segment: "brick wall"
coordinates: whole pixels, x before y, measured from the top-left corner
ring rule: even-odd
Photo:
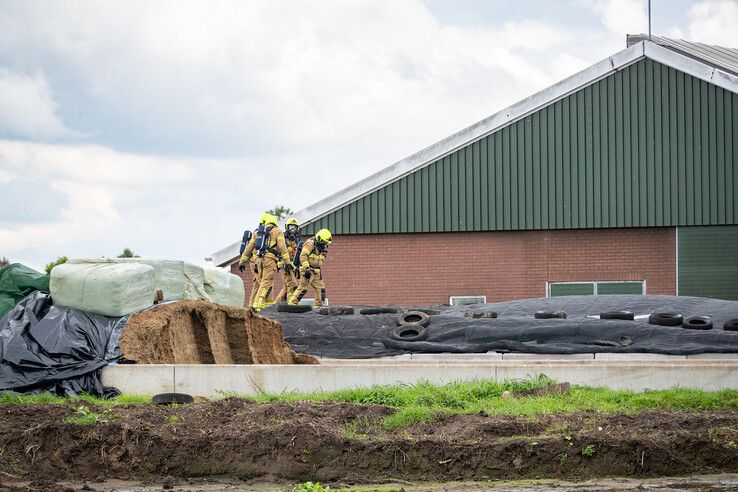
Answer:
[[[391,304],[404,305],[446,303],[451,295],[486,295],[488,302],[545,296],[546,282],[602,280],[646,280],[647,294],[675,295],[675,228],[631,228],[627,229],[593,229],[571,230],[352,235],[334,236],[323,274],[331,304],[358,303],[374,305]],[[245,273],[247,295],[252,285],[249,272]],[[279,280],[274,289],[282,288]],[[311,290],[306,297],[314,297]]]

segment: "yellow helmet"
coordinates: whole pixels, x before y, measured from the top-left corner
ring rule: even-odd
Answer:
[[[299,222],[293,217],[291,217],[291,218],[287,220],[285,225],[287,226],[292,225],[298,226],[299,228]]]
[[[262,218],[264,221],[264,225],[269,225],[271,224],[275,226],[275,227],[278,226],[278,220],[274,215],[266,213]]]
[[[331,232],[327,229],[322,229],[317,232],[315,236],[318,241],[325,244],[330,244],[332,241],[332,236]]]
[[[261,216],[259,223],[262,224],[266,224],[268,219],[269,219],[273,216],[270,215],[272,214],[266,213]]]

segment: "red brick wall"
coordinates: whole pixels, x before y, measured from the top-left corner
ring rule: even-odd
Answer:
[[[593,229],[571,230],[352,235],[335,236],[323,271],[329,299],[332,304],[355,303],[374,305],[391,304],[403,305],[447,303],[451,295],[486,295],[488,302],[545,296],[545,282],[603,280],[646,280],[647,294],[675,295],[675,228],[632,228],[628,229]],[[251,278],[247,276],[246,291],[250,292]],[[281,289],[281,281],[274,288]],[[311,290],[306,297],[314,297]]]

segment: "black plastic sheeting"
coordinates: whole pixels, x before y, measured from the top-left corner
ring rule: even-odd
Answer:
[[[601,353],[651,353],[677,355],[704,353],[738,353],[738,332],[723,331],[724,321],[738,317],[738,302],[694,297],[619,295],[602,296],[577,296],[531,299],[456,307],[435,307],[441,314],[431,316],[427,340],[414,342],[397,341],[389,337],[390,330],[397,326],[397,315],[371,315],[327,316],[312,312],[300,314],[282,313],[271,307],[260,313],[282,323],[286,339],[295,351],[330,358],[371,358],[409,353],[483,353],[489,351],[552,354]],[[648,324],[647,316],[655,312],[678,312],[686,317],[702,315],[711,316],[715,328],[702,331]],[[615,310],[633,311],[637,318],[632,321],[598,319],[600,313]],[[537,319],[533,318],[535,311],[565,311],[568,319]],[[499,318],[474,319],[463,316],[466,311],[496,311]]]
[[[53,306],[49,295],[36,292],[25,298],[0,319],[0,391],[32,392],[49,391],[57,395],[74,396],[84,393],[100,397],[111,397],[119,394],[115,388],[102,386],[101,369],[121,356],[118,341],[127,318],[112,318],[88,313],[71,308]]]

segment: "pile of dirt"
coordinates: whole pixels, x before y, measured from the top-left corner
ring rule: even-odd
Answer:
[[[135,315],[131,317],[122,333],[119,344],[124,357],[139,363],[156,364],[316,364],[317,360],[312,356],[295,353],[285,341],[280,323],[263,317],[244,309],[221,305],[206,301],[181,301],[162,305]]]
[[[381,481],[391,479],[432,481],[553,478],[582,479],[597,477],[649,477],[738,472],[738,410],[703,412],[649,411],[629,415],[588,413],[514,417],[482,414],[442,416],[436,420],[389,431],[381,422],[396,410],[378,405],[358,405],[340,402],[259,404],[239,399],[174,406],[132,405],[114,407],[107,411],[90,405],[90,409],[103,415],[96,425],[82,426],[66,422],[79,405],[0,405],[1,476],[17,481],[32,478],[51,480],[141,479],[152,480],[162,476],[229,476],[247,479],[335,482]]]

